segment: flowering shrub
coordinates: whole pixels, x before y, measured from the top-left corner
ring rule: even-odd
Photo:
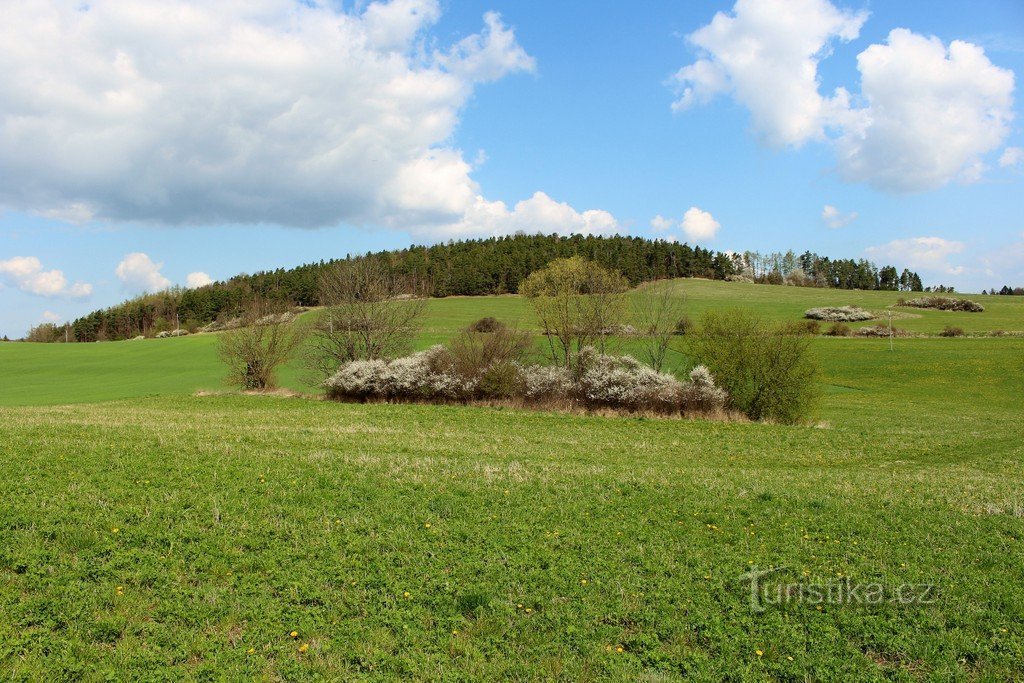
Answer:
[[[690,382],[684,385],[681,397],[681,401],[684,412],[715,412],[725,408],[729,396],[723,388],[716,386],[714,379],[710,371],[706,366],[698,365],[691,372],[689,376]]]
[[[928,308],[946,311],[977,312],[982,312],[985,310],[982,305],[968,299],[931,296],[933,297],[922,297],[914,299],[908,301],[900,300],[897,305],[918,308]]]
[[[533,401],[562,400],[568,396],[572,388],[572,381],[568,370],[559,366],[548,366],[532,365],[519,368],[522,380],[523,394],[526,399]]]
[[[444,346],[436,346],[425,351],[394,360],[353,361],[342,365],[336,373],[324,383],[329,398],[346,400],[470,401],[476,399],[518,400],[531,404],[559,404],[665,413],[692,412],[712,412],[725,408],[727,393],[717,386],[707,368],[697,367],[691,373],[689,382],[681,382],[671,375],[657,372],[632,357],[604,355],[589,347],[580,352],[578,363],[571,369],[533,365],[524,366],[516,362],[496,362],[483,372],[468,376],[460,373],[456,358]]]
[[[896,337],[906,337],[910,334],[907,330],[895,327],[891,328],[885,325],[876,325],[874,326],[862,327],[857,330],[857,336],[887,338],[891,336]]]
[[[582,403],[594,406],[621,407],[632,409],[671,410],[678,406],[683,389],[683,384],[671,375],[658,372],[629,356],[616,356],[600,354],[592,348],[586,348],[578,355],[573,392]]]
[[[842,307],[822,307],[809,309],[805,313],[805,317],[814,320],[819,320],[829,322],[857,322],[869,320],[877,317],[870,312],[855,306],[844,306]]]
[[[160,339],[172,337],[179,337],[188,335],[190,333],[186,330],[180,329],[173,330],[163,331],[157,334],[156,337]]]
[[[459,376],[454,370],[451,356],[443,346],[438,345],[424,351],[390,361],[376,360],[353,361],[342,365],[336,373],[324,383],[329,397],[365,400],[373,398],[384,399],[429,400],[433,399],[456,400],[465,399],[472,394],[475,382]]]

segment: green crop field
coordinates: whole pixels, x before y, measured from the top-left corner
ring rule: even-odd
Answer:
[[[822,368],[822,398],[812,426],[552,414],[494,408],[339,404],[302,397],[238,395],[223,387],[214,334],[173,339],[91,344],[0,344],[0,677],[7,680],[827,680],[1021,680],[1024,668],[1024,337],[919,337],[895,340],[816,338],[812,348]],[[676,282],[693,318],[709,308],[752,307],[777,320],[798,320],[810,306],[853,304],[883,312],[897,293],[810,290],[697,281]],[[527,302],[512,296],[432,300],[419,346],[438,343],[484,314],[532,326]],[[1019,297],[974,297],[988,309],[979,314],[914,311],[897,325],[932,336],[949,323],[975,333],[1024,330],[1024,304]],[[781,567],[763,580],[773,587],[877,587],[884,599],[753,600],[748,571]],[[312,393],[303,368],[293,363],[281,377],[285,387]],[[671,360],[678,370],[687,367],[684,349]]]

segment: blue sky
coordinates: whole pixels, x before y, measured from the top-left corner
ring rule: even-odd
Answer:
[[[181,0],[135,3],[10,2],[0,9],[0,282],[0,333],[16,337],[41,320],[64,321],[148,289],[299,263],[416,243],[525,230],[635,234],[684,240],[723,250],[804,250],[915,267],[929,284],[950,283],[967,292],[1024,281],[1024,142],[1017,83],[1024,72],[1024,6],[1019,1],[831,3],[826,0],[616,3],[397,0],[337,7],[278,0],[260,0],[247,9]]]

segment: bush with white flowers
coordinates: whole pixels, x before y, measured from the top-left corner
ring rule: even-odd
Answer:
[[[707,368],[699,366],[691,372],[688,382],[682,382],[670,374],[658,372],[629,356],[604,355],[592,348],[582,349],[572,369],[513,363],[501,364],[495,388],[487,384],[490,371],[466,376],[460,374],[456,360],[449,349],[439,345],[422,352],[392,360],[361,360],[344,364],[325,383],[328,397],[341,400],[387,400],[463,402],[479,399],[512,399],[535,405],[557,405],[673,413],[715,412],[725,408],[727,393],[717,385]]]
[[[857,322],[870,320],[876,317],[873,313],[855,306],[843,306],[841,307],[824,307],[808,309],[805,313],[805,318],[830,322]]]

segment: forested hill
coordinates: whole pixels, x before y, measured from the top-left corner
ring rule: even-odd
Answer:
[[[515,293],[521,280],[553,259],[579,254],[623,273],[632,284],[664,278],[701,277],[716,279],[745,275],[758,281],[854,289],[920,289],[920,278],[906,270],[901,277],[891,265],[880,269],[866,260],[832,259],[811,254],[729,254],[672,242],[634,237],[562,236],[520,235],[454,242],[368,254],[354,258],[378,259],[395,272],[427,282],[434,297]],[[232,278],[196,289],[175,289],[147,295],[81,317],[71,325],[75,341],[117,340],[174,327],[176,316],[182,327],[195,327],[232,314],[255,295],[303,306],[318,306],[317,287],[319,273],[338,259]]]

